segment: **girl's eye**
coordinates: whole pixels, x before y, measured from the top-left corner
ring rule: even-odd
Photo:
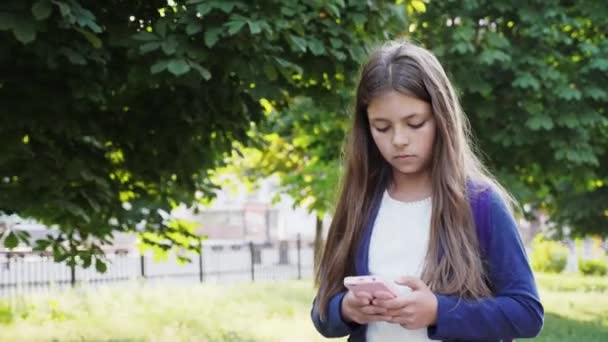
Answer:
[[[389,127],[382,128],[374,127],[378,132],[386,132],[388,131]]]
[[[414,129],[417,129],[422,127],[426,122],[427,121],[423,121],[423,122],[417,125],[411,124],[409,124],[410,127]]]

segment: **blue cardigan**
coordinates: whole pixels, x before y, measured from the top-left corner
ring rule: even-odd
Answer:
[[[469,198],[480,244],[482,258],[486,264],[494,296],[477,300],[468,300],[455,296],[436,294],[438,301],[437,319],[435,325],[428,327],[427,331],[429,339],[449,341],[508,341],[514,338],[529,338],[537,336],[542,329],[544,318],[544,310],[540,301],[533,274],[529,265],[524,247],[518,232],[516,222],[501,197],[491,188],[476,190],[469,186]],[[326,320],[320,319],[316,298],[310,315],[317,330],[325,337],[343,337],[349,335],[348,342],[362,342],[366,340],[366,325],[344,322],[341,312],[341,304],[346,292],[341,292],[332,297],[329,302]],[[376,196],[372,207],[370,219],[365,226],[365,231],[356,256],[355,265],[356,275],[368,275],[368,253],[372,230],[380,204],[380,196]]]

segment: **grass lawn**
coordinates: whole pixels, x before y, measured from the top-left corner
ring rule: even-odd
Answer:
[[[314,292],[309,281],[289,281],[291,282],[227,285],[174,285],[170,284],[145,286],[135,283],[105,287],[71,290],[53,294],[33,295],[6,303],[0,302],[0,341],[324,341],[314,330],[309,318],[310,303]],[[608,341],[608,278],[585,278],[574,275],[539,275],[538,280],[546,313],[545,329],[536,341]]]

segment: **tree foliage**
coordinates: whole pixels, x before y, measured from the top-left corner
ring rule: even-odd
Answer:
[[[572,226],[574,234],[599,233],[608,234],[608,114],[608,92],[605,88],[608,78],[608,42],[605,37],[608,30],[608,4],[595,1],[526,1],[500,2],[467,0],[460,2],[432,2],[411,24],[411,36],[433,50],[450,73],[460,91],[463,103],[472,123],[479,145],[491,167],[517,196],[523,202],[550,213],[555,222]]]
[[[408,14],[407,27],[386,27],[391,38],[405,37],[430,49],[437,55],[455,84],[471,123],[479,151],[490,168],[521,202],[529,205],[530,213],[536,210],[548,211],[558,230],[569,225],[573,235],[608,234],[608,91],[604,88],[608,81],[608,39],[608,5],[595,1],[566,2],[560,1],[526,1],[500,2],[480,0],[457,1],[403,2]],[[269,146],[282,146],[279,153],[272,148],[264,154],[265,167],[257,171],[280,171],[285,191],[300,201],[314,195],[317,199],[306,202],[312,210],[327,211],[331,204],[331,194],[336,188],[335,184],[325,191],[326,183],[318,182],[321,169],[333,176],[339,164],[341,150],[334,144],[345,131],[344,125],[347,115],[336,115],[331,107],[313,99],[316,109],[308,106],[303,116],[301,106],[285,110],[272,121],[289,128],[277,134],[274,125],[267,130]],[[333,126],[328,129],[318,129],[324,126]],[[352,97],[344,101],[352,103]],[[325,131],[333,132],[329,137]]]
[[[343,76],[358,67],[369,32],[382,35],[385,25],[400,20],[398,6],[387,2],[345,1],[143,1],[7,0],[0,5],[0,140],[0,210],[34,218],[50,226],[58,225],[60,233],[37,242],[37,249],[53,249],[56,260],[87,266],[102,259],[101,244],[109,243],[115,231],[138,231],[146,243],[165,251],[175,246],[198,248],[198,238],[189,226],[171,219],[168,214],[177,204],[210,199],[216,186],[210,181],[208,170],[221,164],[223,153],[231,150],[234,141],[247,142],[250,125],[263,119],[261,99],[281,109],[291,97],[301,95],[331,101],[336,90],[344,88],[351,78]],[[7,230],[4,245],[11,247],[28,236]]]

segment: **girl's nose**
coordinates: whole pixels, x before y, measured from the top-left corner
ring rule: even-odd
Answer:
[[[403,130],[397,130],[399,129],[395,130],[392,139],[392,141],[395,146],[405,146],[409,144],[410,143],[410,139],[407,133]]]

